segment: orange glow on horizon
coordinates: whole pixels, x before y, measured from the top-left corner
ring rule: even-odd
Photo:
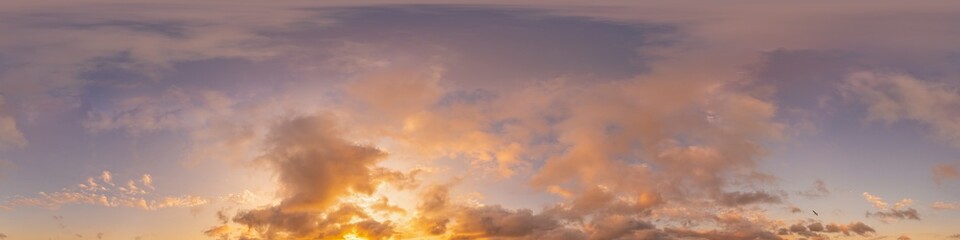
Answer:
[[[344,235],[343,236],[343,240],[368,240],[368,239],[359,235],[356,230],[353,231]]]

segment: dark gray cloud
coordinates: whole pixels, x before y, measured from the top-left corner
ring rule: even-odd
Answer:
[[[589,237],[591,239],[615,239],[624,238],[624,236],[631,236],[637,234],[641,234],[645,230],[656,229],[654,225],[634,217],[614,214],[608,214],[600,215],[591,220],[591,225],[595,228]]]
[[[841,224],[831,223],[825,226],[825,232],[830,233],[842,233],[848,236],[852,233],[862,236],[865,236],[869,233],[876,233],[876,231],[871,227],[861,222],[852,222],[848,224]]]
[[[853,232],[859,235],[865,235],[869,232],[874,232],[875,234],[875,230],[871,227],[861,222],[857,222],[852,224],[847,225],[847,229],[849,229],[849,231]],[[842,231],[845,233],[846,235],[846,231]]]
[[[458,220],[455,231],[462,233],[471,233],[482,232],[484,237],[517,237],[528,236],[535,233],[549,231],[561,227],[557,221],[549,216],[535,214],[530,210],[526,209],[514,210],[509,210],[497,205],[472,208],[459,212],[455,218]]]
[[[807,227],[810,231],[817,232],[821,232],[825,230],[824,226],[820,222],[817,222],[807,225]]]
[[[845,236],[851,236],[851,234],[855,234],[859,236],[870,236],[871,233],[876,233],[876,231],[871,227],[861,222],[852,222],[848,224],[842,224],[832,223],[825,225],[821,221],[817,221],[804,225],[804,222],[799,222],[778,230],[777,235],[785,236],[786,235],[794,235],[806,238],[817,239],[830,239],[830,234],[842,234]]]
[[[915,220],[920,221],[921,219],[919,214],[917,210],[913,208],[900,209],[896,208],[891,209],[878,211],[876,212],[867,212],[865,217],[870,217],[877,218],[883,220],[887,219],[908,220]]]
[[[366,233],[370,239],[383,239],[394,234],[394,225],[390,222],[378,222],[374,220],[362,209],[354,205],[344,204],[324,212],[286,212],[278,206],[250,210],[239,212],[231,221],[254,230],[251,234],[260,238],[272,239],[284,236],[299,238],[329,238],[340,237],[354,229]],[[221,230],[224,226],[218,226],[205,231],[208,236],[215,236],[223,237],[227,232]],[[348,223],[354,218],[364,219],[360,222]]]
[[[813,232],[813,230],[808,229],[808,227],[800,223],[799,223],[789,226],[788,230],[794,234],[798,234],[805,237],[810,237],[817,236],[817,234]]]
[[[787,208],[786,209],[791,213],[800,213],[804,211],[800,208],[795,206],[791,206]]]
[[[141,84],[152,79],[149,73],[145,72],[140,69],[136,60],[129,51],[125,51],[112,54],[96,57],[87,61],[82,71],[77,74],[77,78],[89,81],[90,85],[85,89],[92,92],[98,88],[109,87],[120,87],[129,88],[137,84]]]
[[[54,27],[81,30],[86,30],[115,29],[144,33],[150,33],[172,38],[177,38],[184,37],[188,32],[187,23],[176,21],[145,21],[126,19],[99,19],[90,21],[80,22],[74,20],[59,22],[49,22],[44,25],[46,27]]]
[[[722,194],[718,199],[719,203],[728,206],[736,206],[753,204],[760,203],[781,203],[782,201],[780,196],[770,194],[762,191],[750,192],[741,192],[731,192]]]
[[[520,8],[501,8],[455,6],[410,5],[349,8],[321,8],[305,10],[318,12],[316,19],[296,23],[295,27],[285,30],[265,30],[262,34],[284,39],[295,44],[311,44],[319,42],[336,44],[346,42],[370,44],[389,51],[388,56],[427,57],[440,54],[445,63],[446,76],[451,80],[468,88],[495,86],[533,80],[545,80],[560,77],[575,77],[595,79],[624,79],[648,70],[647,62],[652,59],[639,53],[642,48],[669,44],[676,39],[666,37],[677,31],[674,26],[659,24],[626,23],[582,17],[558,16],[545,11]],[[332,24],[321,24],[333,20]]]
[[[560,206],[549,208],[540,213],[536,213],[528,209],[506,209],[499,205],[483,206],[468,206],[451,202],[448,195],[452,184],[430,186],[421,193],[417,217],[414,221],[416,227],[432,235],[452,234],[452,239],[470,239],[483,238],[506,239],[619,239],[652,234],[661,232],[654,225],[643,220],[629,211],[615,212],[598,211],[582,212],[582,210],[566,209]],[[575,228],[570,224],[584,224],[585,228]]]
[[[498,205],[473,207],[460,205],[450,202],[449,193],[450,184],[430,186],[420,194],[420,201],[418,205],[418,215],[414,222],[418,228],[430,234],[435,235],[445,234],[449,232],[454,233],[453,239],[491,238],[529,237],[547,233],[562,227],[561,222],[549,214],[534,214],[530,209],[508,210]]]

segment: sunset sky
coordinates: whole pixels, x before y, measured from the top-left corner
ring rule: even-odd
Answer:
[[[217,1],[195,0],[115,1],[0,1],[0,240],[87,239],[130,240],[289,239],[960,239],[960,3],[953,1],[602,1]]]

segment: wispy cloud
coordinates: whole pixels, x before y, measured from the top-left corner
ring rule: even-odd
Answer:
[[[960,203],[954,202],[948,202],[936,201],[938,202],[934,202],[931,206],[932,209],[939,210],[953,210],[960,209]]]
[[[874,121],[881,121],[889,124],[902,120],[911,120],[921,123],[930,127],[936,136],[960,148],[960,111],[955,111],[960,108],[960,94],[955,86],[933,83],[920,80],[913,76],[901,74],[889,74],[874,72],[858,72],[850,74],[846,80],[847,88],[855,97],[868,106],[868,119]]]
[[[826,185],[822,180],[818,179],[814,181],[814,185],[812,189],[797,192],[798,195],[803,196],[809,198],[813,198],[822,197],[828,195],[830,192]]]

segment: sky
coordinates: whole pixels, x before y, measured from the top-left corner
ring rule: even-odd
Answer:
[[[13,1],[0,1],[0,239],[187,239],[866,239],[960,239],[960,104],[960,5],[953,1],[611,1],[184,1]]]

